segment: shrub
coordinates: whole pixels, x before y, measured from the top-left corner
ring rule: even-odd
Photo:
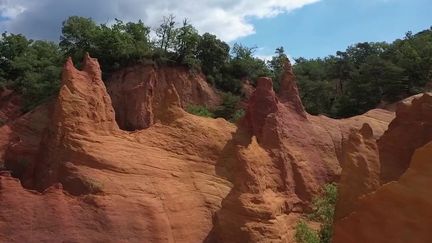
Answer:
[[[223,96],[223,101],[221,105],[215,112],[215,116],[217,117],[221,117],[227,120],[231,120],[234,116],[235,114],[238,110],[238,104],[240,100],[240,97],[232,94],[233,93],[225,93]]]
[[[333,221],[334,217],[336,200],[337,198],[337,186],[333,183],[327,184],[323,187],[323,193],[320,197],[316,197],[313,201],[313,212],[309,214],[307,218],[314,221],[321,223],[321,227],[319,231],[317,236],[319,240],[317,241],[313,241],[314,239],[312,233],[317,233],[310,229],[307,225],[303,220],[299,221],[296,227],[296,240],[301,243],[305,242],[306,243],[314,242],[329,243],[331,242]],[[306,241],[305,239],[308,239],[312,241]]]
[[[84,187],[85,186],[89,192],[90,193],[98,193],[103,192],[103,184],[100,182],[90,178],[87,178],[83,180]]]
[[[187,108],[187,112],[191,114],[198,115],[196,116],[209,117],[214,117],[214,115],[207,107],[198,105],[189,105]]]
[[[320,241],[320,239],[316,231],[312,229],[308,226],[304,220],[301,220],[297,223],[296,228],[295,238],[298,243],[319,243]]]
[[[245,113],[244,109],[238,109],[240,110],[236,110],[234,114],[232,116],[230,120],[230,122],[235,123],[241,119],[245,114]]]

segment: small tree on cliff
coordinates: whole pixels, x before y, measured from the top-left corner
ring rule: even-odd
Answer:
[[[224,42],[219,39],[214,35],[208,33],[204,33],[200,38],[198,43],[197,50],[197,57],[200,61],[202,70],[206,75],[210,75],[214,76],[221,71],[222,67],[229,61],[229,54],[230,48],[228,44]]]
[[[63,22],[62,33],[60,45],[67,55],[72,56],[78,64],[82,59],[85,52],[89,52],[98,59],[104,71],[108,71],[137,61],[145,57],[150,56],[152,47],[149,38],[150,28],[144,25],[142,21],[135,23],[130,22],[126,23],[116,18],[115,23],[109,26],[105,24],[97,25],[92,19],[73,16]]]
[[[285,53],[283,46],[276,48],[275,53],[276,55],[272,57],[272,58],[268,63],[270,69],[271,69],[274,88],[277,92],[279,90],[280,82],[283,71],[284,64],[289,60],[286,54]]]
[[[176,30],[175,25],[176,24],[174,15],[170,14],[169,16],[164,16],[161,24],[156,30],[156,34],[159,38],[157,42],[158,42],[159,48],[165,51],[166,52],[172,48],[173,48],[176,34]]]
[[[175,36],[174,47],[177,57],[177,62],[182,63],[189,65],[190,67],[197,68],[199,62],[196,57],[198,44],[200,37],[197,30],[190,24],[187,19],[184,19],[183,24],[177,31],[177,35]]]
[[[97,25],[91,18],[87,18],[76,16],[72,16],[65,20],[62,24],[62,33],[59,44],[61,48],[65,51],[66,55],[71,56],[76,60],[81,60],[85,52],[92,52],[95,47],[95,41],[98,29]]]

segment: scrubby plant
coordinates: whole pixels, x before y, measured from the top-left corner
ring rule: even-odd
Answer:
[[[323,189],[323,193],[321,197],[315,198],[313,202],[313,212],[310,216],[310,219],[321,223],[321,228],[319,234],[322,243],[331,243],[332,230],[335,208],[337,197],[337,186],[333,183],[331,184],[326,184]]]
[[[235,111],[230,120],[230,122],[235,123],[240,120],[240,119],[244,117],[245,113],[245,110],[243,109],[239,109]]]
[[[297,224],[295,230],[296,230],[295,237],[296,241],[299,243],[320,243],[320,239],[318,233],[314,230],[310,228],[304,220],[300,220]]]
[[[217,117],[221,117],[227,120],[231,120],[237,111],[238,109],[239,111],[238,106],[240,99],[240,97],[228,92],[223,95],[223,99],[222,103],[215,112],[215,116]]]
[[[85,185],[90,193],[99,193],[103,191],[103,184],[100,182],[90,178],[85,178],[87,179],[83,180],[84,185]]]
[[[297,242],[302,243],[313,243],[317,242],[324,243],[330,243],[331,241],[336,200],[337,198],[337,188],[336,184],[332,183],[330,184],[326,184],[323,188],[323,192],[321,196],[315,198],[312,203],[313,207],[313,211],[311,214],[307,215],[307,219],[312,221],[319,222],[321,225],[319,232],[316,231],[310,228],[304,220],[299,221],[296,227],[296,235],[295,235]]]
[[[214,115],[207,107],[199,105],[188,105],[186,111],[187,109],[187,112],[198,116],[207,117],[214,117]]]

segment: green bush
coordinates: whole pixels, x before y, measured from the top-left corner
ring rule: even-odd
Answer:
[[[328,184],[324,186],[322,196],[314,199],[313,204],[313,212],[310,216],[310,219],[320,222],[322,225],[319,233],[321,242],[326,243],[331,243],[332,230],[335,208],[337,197],[337,188],[336,184],[332,183],[333,184]]]
[[[20,35],[9,34],[5,32],[0,39],[0,66],[2,67],[0,71],[0,86],[11,88],[22,95],[24,100],[24,105],[23,109],[25,112],[30,110],[58,92],[60,84],[60,80],[61,68],[64,61],[63,54],[56,43],[44,41],[39,41],[27,40],[24,36]]]
[[[320,243],[320,239],[316,231],[310,228],[304,220],[301,220],[297,223],[296,228],[295,238],[298,243]]]
[[[207,107],[198,105],[189,105],[187,108],[187,112],[198,116],[207,117],[214,117],[214,115]]]
[[[238,110],[238,104],[240,100],[240,97],[232,94],[233,93],[226,93],[223,95],[223,99],[222,103],[215,112],[215,116],[223,118],[230,121]]]
[[[224,118],[230,122],[234,123],[241,119],[244,116],[245,112],[243,109],[238,109],[238,102],[240,101],[240,97],[228,93],[224,95],[223,102],[218,108],[214,111],[204,106],[200,105],[191,105],[187,106],[186,111],[191,114],[204,117],[217,118]]]
[[[330,243],[331,241],[334,215],[335,211],[335,206],[337,198],[337,186],[333,183],[327,184],[323,187],[323,192],[321,196],[314,199],[312,205],[313,203],[313,212],[309,214],[307,218],[314,221],[321,223],[321,227],[318,234],[308,227],[306,223],[302,220],[297,224],[296,229],[296,240],[300,243],[309,243],[313,242]],[[315,242],[315,235],[319,240]]]
[[[235,123],[240,120],[240,119],[244,117],[245,113],[244,109],[238,109],[240,110],[236,110],[232,116],[230,120],[230,122]]]

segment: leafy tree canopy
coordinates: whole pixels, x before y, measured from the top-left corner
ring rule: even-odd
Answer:
[[[136,22],[124,22],[118,19],[109,24],[99,24],[90,18],[75,16],[70,17],[63,22],[60,42],[33,41],[20,34],[3,33],[0,39],[0,84],[23,94],[27,109],[31,108],[57,92],[59,84],[61,66],[67,56],[72,56],[75,62],[79,65],[85,52],[99,59],[104,75],[122,67],[139,63],[151,63],[157,65],[186,65],[193,71],[202,71],[207,77],[208,82],[229,95],[225,95],[224,108],[214,112],[228,118],[241,113],[236,106],[242,95],[242,85],[246,79],[253,84],[259,76],[268,76],[274,78],[274,89],[278,91],[284,64],[288,58],[283,47],[277,47],[271,60],[266,61],[254,56],[256,47],[249,47],[236,43],[232,47],[208,32],[201,35],[186,18],[178,23],[174,15],[162,18],[160,26],[153,30],[140,21]],[[432,28],[415,34],[408,32],[403,39],[398,39],[392,43],[378,42],[370,42],[358,43],[327,57],[314,59],[296,58],[293,68],[298,80],[302,99],[307,111],[313,114],[324,114],[334,117],[345,117],[359,114],[375,107],[381,103],[390,103],[422,91],[432,83]]]

